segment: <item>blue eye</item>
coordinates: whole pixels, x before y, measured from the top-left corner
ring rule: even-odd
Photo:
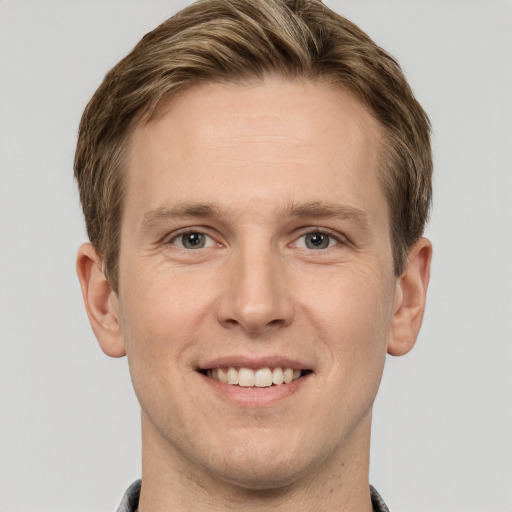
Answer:
[[[214,243],[213,239],[204,233],[191,231],[193,232],[183,233],[172,240],[172,243],[177,246],[187,249],[200,249],[212,246]]]
[[[324,249],[329,247],[330,241],[330,237],[323,233],[310,233],[305,236],[305,242],[306,246],[310,249]]]
[[[338,244],[338,241],[332,236],[324,232],[311,232],[301,236],[298,240],[295,245],[298,247],[310,249],[315,250],[319,250],[326,249],[334,245]]]

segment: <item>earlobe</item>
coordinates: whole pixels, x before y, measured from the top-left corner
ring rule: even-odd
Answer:
[[[430,267],[432,255],[432,244],[427,238],[420,238],[413,246],[410,251],[406,266],[403,273],[397,280],[395,294],[395,300],[388,344],[388,353],[395,356],[403,355],[410,351],[415,343],[422,323],[425,307],[427,289],[430,276]]]
[[[94,247],[89,243],[85,243],[79,249],[76,264],[76,268],[82,291],[85,306],[92,329],[103,351],[111,357],[121,357],[126,354],[119,313],[119,306],[118,299],[107,280],[102,269],[102,260]]]

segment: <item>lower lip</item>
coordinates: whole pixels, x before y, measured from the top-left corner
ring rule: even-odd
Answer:
[[[297,393],[310,378],[311,374],[306,375],[288,384],[274,385],[267,387],[245,387],[234,385],[226,384],[205,375],[198,373],[204,381],[220,398],[234,403],[240,406],[253,407],[271,406]]]

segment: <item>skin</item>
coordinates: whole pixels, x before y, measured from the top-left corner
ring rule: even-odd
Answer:
[[[113,294],[103,274],[101,258],[89,243],[80,248],[77,267],[91,324],[103,350],[111,356],[128,356],[132,381],[142,409],[143,484],[139,511],[146,512],[170,509],[178,511],[225,510],[372,511],[367,483],[372,405],[378,389],[387,352],[398,356],[412,349],[422,322],[432,249],[429,241],[421,238],[411,250],[405,271],[398,279],[393,273],[388,207],[378,179],[382,128],[352,94],[324,84],[269,78],[262,83],[250,85],[207,84],[187,90],[163,106],[156,119],[133,130],[126,167],[126,191],[121,233],[119,294]],[[293,384],[261,389],[235,388],[209,378],[197,370],[228,361],[259,367],[287,360],[310,374]],[[204,233],[205,246],[197,249],[183,247],[183,233]],[[320,231],[328,242],[324,249],[308,245]]]

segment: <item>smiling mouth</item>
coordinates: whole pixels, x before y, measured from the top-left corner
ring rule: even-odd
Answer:
[[[204,375],[227,385],[243,387],[255,387],[262,388],[287,384],[297,380],[311,373],[311,370],[305,370],[295,369],[288,367],[276,367],[274,368],[266,367],[255,369],[244,367],[237,368],[233,367],[225,367],[221,368],[209,369],[199,371]]]

